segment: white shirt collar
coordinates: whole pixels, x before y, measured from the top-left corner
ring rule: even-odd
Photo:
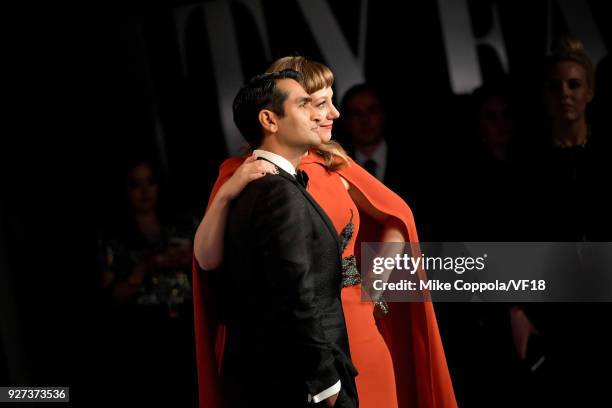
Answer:
[[[252,152],[256,157],[265,159],[271,162],[288,173],[292,175],[296,175],[296,170],[292,163],[285,158],[277,154],[265,150],[257,149]]]

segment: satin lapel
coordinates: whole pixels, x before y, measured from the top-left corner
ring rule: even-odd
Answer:
[[[325,212],[314,199],[297,181],[293,175],[291,175],[282,169],[278,167],[279,175],[293,182],[305,197],[312,205],[319,214],[327,227],[328,230],[332,236],[337,247],[337,251],[340,257],[342,256],[340,241],[338,234],[332,222],[328,216]]]
[[[342,254],[339,237],[333,224],[325,212],[318,204],[314,199],[301,185],[297,184],[297,186],[304,196],[308,199],[319,214],[323,220],[327,227],[335,242],[337,247],[337,251],[340,257]]]

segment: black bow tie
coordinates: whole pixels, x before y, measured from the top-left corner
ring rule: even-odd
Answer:
[[[297,170],[297,172],[295,176],[296,181],[306,189],[308,182],[309,177],[308,176],[306,172],[302,170]]]

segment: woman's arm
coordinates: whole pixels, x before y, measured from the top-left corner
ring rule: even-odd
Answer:
[[[225,227],[230,202],[239,195],[246,185],[252,181],[262,177],[267,173],[278,174],[278,169],[270,162],[263,160],[258,160],[252,154],[222,186],[213,199],[195,234],[194,243],[194,255],[200,267],[205,270],[212,270],[217,268],[222,264]]]
[[[405,225],[403,221],[395,217],[385,213],[376,208],[366,197],[360,190],[341,177],[343,183],[348,189],[349,194],[355,203],[359,210],[363,212],[375,220],[382,225],[381,234],[379,238],[380,242],[389,243],[402,243],[402,245],[388,245],[380,249],[376,256],[393,258],[403,252],[403,244],[409,240]],[[376,293],[373,299],[378,307],[375,307],[374,313],[377,318],[384,317],[388,311],[386,304],[383,300],[376,298]],[[390,274],[387,272],[377,278],[386,282],[389,278]]]
[[[376,220],[383,226],[381,238],[380,237],[381,242],[408,242],[408,235],[403,222],[396,218],[382,212],[373,206],[360,190],[347,182],[343,177],[342,179],[343,183],[348,187],[348,192],[358,208],[360,210]]]
[[[212,201],[196,232],[194,240],[194,255],[201,268],[205,270],[210,270],[218,268],[221,264],[223,259],[223,249],[224,235],[230,198],[223,194],[223,187]]]
[[[400,220],[396,218],[391,216],[387,216],[387,219],[384,224],[381,238],[381,242],[407,242],[408,240],[407,234],[405,232],[405,227],[404,223]]]
[[[133,268],[125,279],[118,279],[114,280],[112,288],[112,296],[114,301],[121,304],[126,303],[134,296],[139,289],[147,274],[154,269],[155,264],[153,259],[149,259],[140,262]]]
[[[141,260],[132,267],[127,275],[118,277],[117,272],[114,265],[104,265],[102,271],[102,288],[109,293],[112,300],[119,304],[123,304],[129,302],[134,295],[138,292],[146,276],[161,265],[161,258],[158,256],[150,256]]]

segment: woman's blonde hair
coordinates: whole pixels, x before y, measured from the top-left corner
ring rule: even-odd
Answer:
[[[301,56],[288,56],[275,60],[265,72],[281,71],[287,69],[291,69],[300,73],[303,77],[303,85],[305,90],[310,94],[327,87],[332,87],[334,80],[334,76],[330,68],[323,64],[315,61],[311,61]],[[330,141],[319,145],[314,149],[324,158],[326,168],[331,171],[340,169],[346,167],[349,163],[348,154],[337,141]]]
[[[592,61],[586,52],[581,41],[568,35],[564,35],[559,38],[557,43],[553,48],[552,52],[546,57],[545,64],[547,68],[558,63],[566,61],[574,62],[582,66],[585,70],[587,82],[590,88],[594,90],[595,83],[594,78],[594,67]]]

